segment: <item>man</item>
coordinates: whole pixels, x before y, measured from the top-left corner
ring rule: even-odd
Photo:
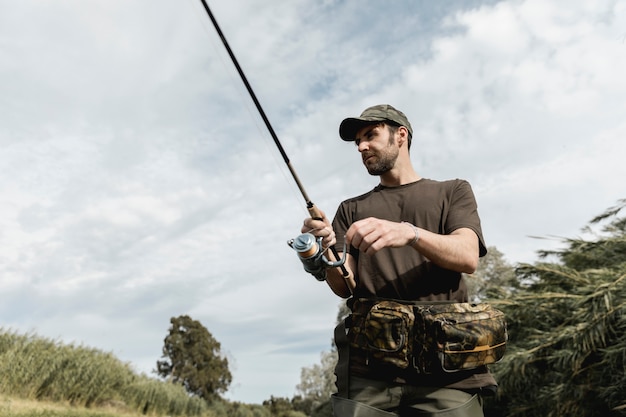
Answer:
[[[468,182],[463,180],[437,181],[423,178],[413,169],[409,152],[413,133],[411,125],[403,113],[389,105],[375,105],[364,110],[360,116],[343,120],[338,131],[342,140],[355,142],[368,173],[380,177],[380,184],[368,193],[342,202],[332,223],[322,212],[321,219],[307,218],[301,230],[322,238],[324,249],[334,245],[340,249],[346,243],[348,248],[345,265],[348,274],[338,268],[328,268],[326,280],[333,292],[343,298],[353,297],[347,302],[354,314],[369,300],[389,299],[432,302],[467,302],[468,296],[462,273],[474,273],[479,257],[486,254],[475,198]],[[495,390],[496,382],[485,366],[470,371],[421,373],[409,366],[404,369],[377,365],[363,354],[359,341],[346,351],[345,331],[336,331],[336,342],[340,350],[340,359],[336,370],[339,392],[333,403],[336,416],[475,416],[483,416],[481,395],[491,389]]]

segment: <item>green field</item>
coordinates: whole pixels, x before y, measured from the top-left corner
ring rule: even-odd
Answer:
[[[181,385],[169,383],[134,372],[130,365],[122,362],[110,353],[83,346],[70,345],[32,335],[23,335],[0,329],[0,393],[1,397],[0,412],[2,416],[62,416],[103,416],[128,414],[182,416],[214,416],[205,400],[195,397],[190,397]]]
[[[30,334],[20,334],[0,328],[0,416],[41,417],[134,417],[142,416],[223,417],[305,417],[302,413],[288,409],[278,411],[269,406],[231,402],[215,397],[210,403],[197,396],[189,395],[183,386],[135,372],[130,365],[121,361],[112,354],[80,345],[67,344]]]

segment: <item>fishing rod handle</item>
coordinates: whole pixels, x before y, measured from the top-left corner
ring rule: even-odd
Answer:
[[[323,220],[323,216],[321,212],[314,204],[309,202],[307,205],[307,209],[312,219],[317,220]]]
[[[351,293],[355,289],[354,280],[354,276],[352,272],[346,268],[345,264],[341,263],[338,267]],[[323,216],[320,210],[311,202],[307,200],[307,209],[311,217],[315,220],[323,220]],[[338,262],[342,258],[337,251],[334,245],[329,248],[327,259],[331,262]],[[343,257],[345,260],[346,255],[344,252]]]

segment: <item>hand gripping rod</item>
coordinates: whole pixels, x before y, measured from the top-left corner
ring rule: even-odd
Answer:
[[[322,219],[321,213],[312,202],[305,190],[271,124],[237,60],[224,35],[217,21],[205,0],[201,0],[204,7],[223,44],[229,55],[241,79],[256,107],[268,130],[282,157],[298,187],[306,203],[307,209],[312,218],[320,220]],[[343,263],[340,267],[344,277],[348,277],[349,274]],[[340,259],[334,246],[330,248],[336,259]]]

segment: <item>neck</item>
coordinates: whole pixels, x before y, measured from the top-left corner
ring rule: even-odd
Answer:
[[[421,178],[413,168],[409,161],[408,165],[404,166],[400,164],[396,164],[396,166],[389,171],[385,173],[380,176],[380,182],[382,186],[389,187],[395,187],[415,182],[421,179]]]
[[[408,148],[405,143],[404,146],[400,146],[398,153],[391,169],[380,175],[380,182],[382,186],[391,187],[395,187],[415,182],[421,179],[421,178],[413,168]]]

